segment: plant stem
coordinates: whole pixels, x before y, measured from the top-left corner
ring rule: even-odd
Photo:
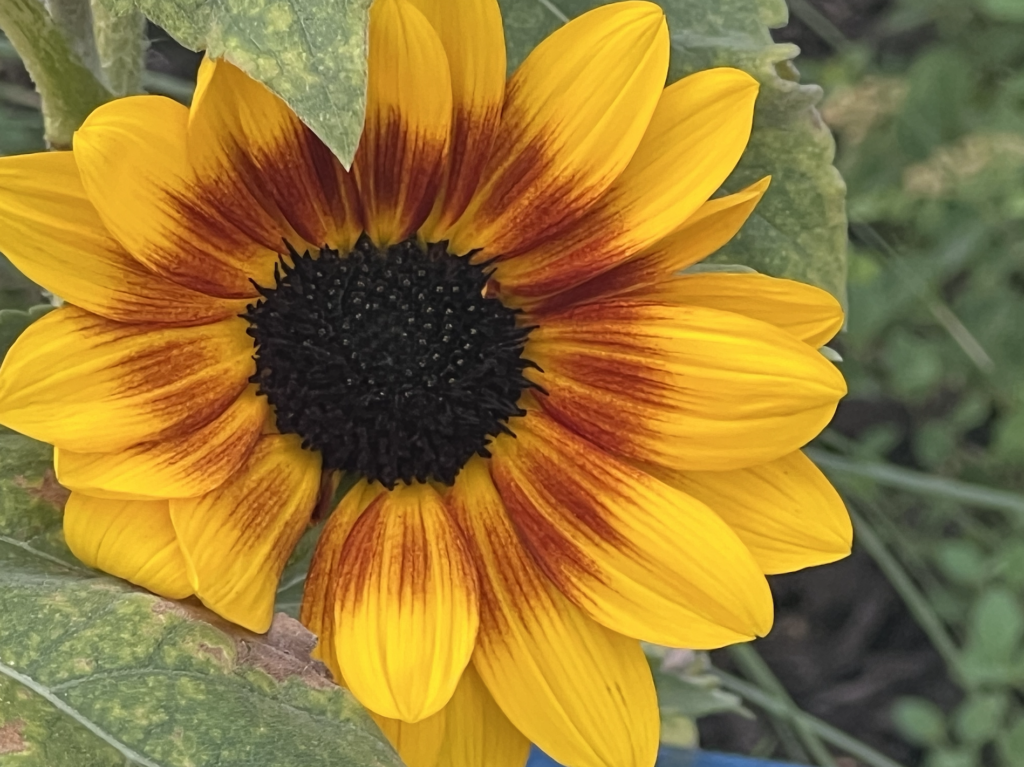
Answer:
[[[814,448],[806,448],[805,453],[827,473],[838,473],[863,477],[882,485],[926,496],[936,497],[959,502],[969,506],[984,508],[1005,512],[1024,521],[1024,496],[1010,492],[923,473],[879,462],[869,462],[847,458]]]
[[[159,72],[145,71],[142,75],[143,85],[148,92],[168,96],[187,105],[191,103],[195,87],[193,82]]]
[[[45,0],[45,6],[54,22],[81,63],[95,75],[99,74],[99,58],[93,31],[93,18],[89,0]]]
[[[870,767],[902,767],[902,765],[840,730],[798,709],[787,704],[757,687],[717,669],[714,672],[720,679],[724,688],[736,693],[753,705],[786,719],[794,724],[798,723],[816,734],[821,740],[854,757]]]
[[[740,669],[748,678],[789,708],[791,714],[800,710],[782,684],[751,644],[737,644],[727,648],[730,656]],[[789,721],[803,745],[817,764],[823,767],[837,767],[834,758],[818,735],[804,724],[790,716]]]
[[[93,25],[100,66],[107,86],[117,97],[141,93],[143,84],[144,59],[147,43],[145,32],[145,16],[134,8],[122,14],[114,14],[106,3],[93,0],[92,7]]]
[[[18,86],[11,83],[0,83],[0,101],[17,106],[35,110],[39,110],[41,105],[38,94],[30,89]]]
[[[900,596],[937,651],[943,658],[952,677],[963,688],[968,687],[966,676],[963,671],[959,648],[950,635],[943,621],[898,561],[887,549],[868,522],[848,503],[848,509],[854,524],[855,541],[867,551]]]
[[[41,96],[46,138],[51,148],[70,149],[73,134],[92,110],[113,97],[74,53],[59,28],[39,0],[0,0],[0,26],[22,59]]]
[[[807,0],[788,0],[790,11],[818,36],[838,53],[841,53],[848,48],[850,43],[840,29],[829,19]]]

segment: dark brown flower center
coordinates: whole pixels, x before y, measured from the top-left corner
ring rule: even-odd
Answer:
[[[301,436],[304,447],[321,452],[325,468],[354,472],[391,488],[398,482],[435,480],[451,485],[460,469],[475,454],[486,455],[490,438],[508,430],[508,418],[523,414],[517,403],[523,391],[533,385],[523,374],[533,364],[521,356],[529,330],[518,325],[516,311],[485,295],[489,269],[448,253],[441,242],[424,248],[412,239],[381,250],[364,235],[348,255],[325,247],[317,253],[292,253],[292,265],[283,264],[275,271],[276,285],[258,288],[262,298],[248,307],[249,334],[255,339],[257,371],[253,380],[275,409],[279,430]]]

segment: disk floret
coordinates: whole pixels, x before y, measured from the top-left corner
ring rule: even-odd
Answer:
[[[255,340],[257,373],[251,378],[275,408],[278,429],[303,437],[303,446],[321,452],[325,467],[354,472],[392,488],[396,482],[436,480],[450,485],[463,465],[475,454],[486,455],[489,439],[504,431],[511,417],[524,414],[517,403],[522,392],[533,385],[523,374],[533,364],[521,356],[529,330],[517,324],[517,312],[485,294],[489,268],[448,253],[443,242],[422,246],[413,239],[380,250],[364,234],[349,254],[325,247],[316,252],[292,253],[291,264],[283,260],[275,270],[275,286],[258,287],[261,299],[247,308],[248,332]]]

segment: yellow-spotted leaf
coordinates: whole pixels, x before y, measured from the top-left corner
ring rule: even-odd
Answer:
[[[401,767],[400,760],[364,710],[308,656],[316,639],[295,620],[279,614],[264,637],[234,628],[196,604],[174,602],[88,568],[76,559],[63,541],[62,526],[80,543],[84,555],[105,566],[119,541],[89,535],[87,515],[98,510],[79,503],[69,531],[63,509],[68,493],[57,484],[51,468],[52,452],[49,446],[0,429],[0,670],[0,763],[39,767],[70,765],[85,767],[192,767],[203,764],[235,767],[300,764],[304,767]],[[172,552],[164,544],[138,547],[124,562],[126,576],[141,575],[142,580],[167,572]],[[115,514],[128,504],[102,510],[96,522],[123,537],[130,525],[120,525]],[[149,518],[145,526],[150,534],[170,533],[169,527]],[[136,511],[147,515],[159,505],[143,503]],[[149,568],[141,559],[151,550],[155,560]]]
[[[311,129],[330,147],[346,166],[351,164],[363,125],[367,77],[366,38],[370,0],[355,0],[345,3],[310,0],[222,0],[216,3],[205,0],[101,0],[104,6],[118,13],[136,6],[183,45],[195,51],[206,50],[210,58],[226,58],[282,98]]]

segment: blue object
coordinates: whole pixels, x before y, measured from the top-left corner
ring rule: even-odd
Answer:
[[[658,767],[793,767],[788,763],[771,761],[733,754],[695,749],[681,749],[664,747],[659,750]],[[563,767],[539,750],[535,746],[525,767]]]

